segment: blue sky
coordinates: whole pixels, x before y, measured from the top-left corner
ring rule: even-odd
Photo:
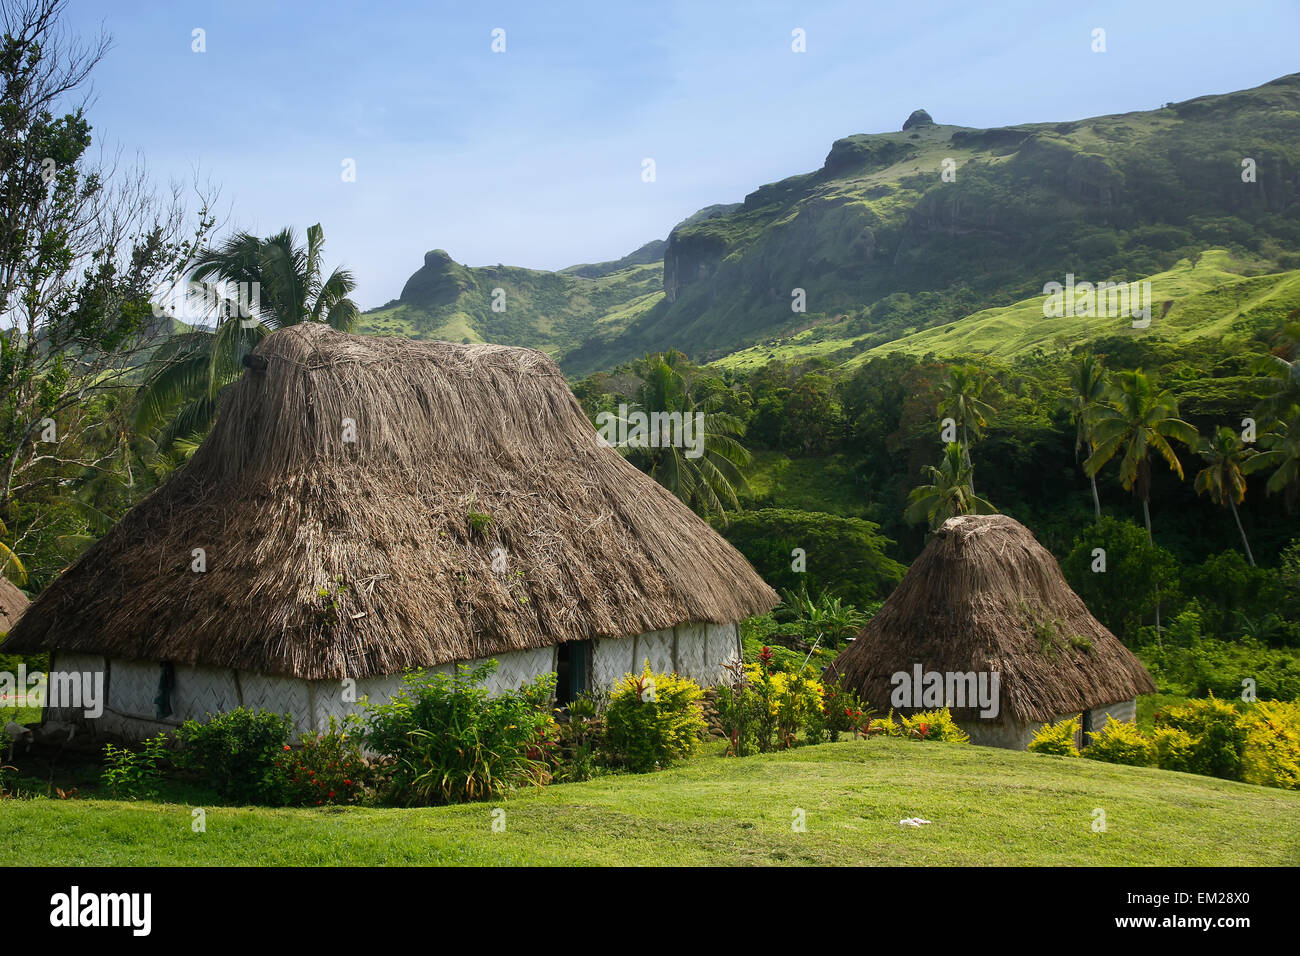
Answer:
[[[196,166],[220,184],[232,226],[261,233],[322,222],[329,261],[351,266],[360,281],[356,299],[367,309],[396,296],[428,249],[445,248],[458,262],[551,268],[621,257],[707,204],[738,201],[759,185],[819,167],[834,139],[853,133],[897,130],[912,109],[925,108],[940,122],[981,127],[1156,108],[1166,102],[1254,86],[1299,68],[1300,2],[1260,0],[1246,7],[1200,0],[1090,4],[1011,0],[994,5],[944,2],[878,3],[657,2],[641,3],[288,2],[239,0],[71,0],[70,23],[82,32],[105,26],[115,45],[94,76],[92,122],[103,142],[143,153],[157,178],[188,177]],[[1091,52],[1091,31],[1106,29],[1106,53]],[[807,53],[791,52],[793,29],[806,31]],[[505,29],[506,52],[491,52],[493,28]],[[642,159],[655,159],[656,182],[642,182]],[[196,27],[206,31],[206,53],[190,50]],[[356,162],[356,182],[342,182],[342,163]]]

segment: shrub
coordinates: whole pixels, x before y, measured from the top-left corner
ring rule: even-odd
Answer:
[[[1300,789],[1300,702],[1260,702],[1241,717],[1247,733],[1242,758],[1243,779],[1251,783],[1288,789]]]
[[[1156,727],[1150,737],[1156,764],[1160,769],[1193,773],[1196,739],[1183,730],[1171,727]]]
[[[601,699],[590,694],[582,693],[568,706],[568,720],[558,724],[558,742],[554,779],[558,782],[578,782],[590,779],[597,774],[596,753],[597,745],[604,733],[603,709]]]
[[[913,739],[970,744],[970,737],[956,724],[947,708],[919,712],[910,716],[902,716],[901,721],[903,735]]]
[[[862,703],[855,691],[848,689],[838,679],[832,684],[824,685],[822,695],[822,709],[826,731],[831,742],[837,742],[841,734],[852,732],[860,725],[864,710]]]
[[[1256,641],[1246,638],[1232,642],[1196,637],[1185,647],[1166,647],[1163,654],[1149,649],[1140,656],[1164,684],[1179,688],[1188,696],[1197,697],[1212,694],[1224,700],[1236,699],[1242,694],[1244,678],[1253,680],[1258,699],[1291,700],[1300,698],[1300,654],[1289,648],[1268,648]]]
[[[458,664],[455,674],[419,672],[407,673],[400,691],[387,703],[370,708],[366,743],[384,762],[389,775],[387,797],[392,801],[405,806],[453,803],[498,798],[518,785],[543,785],[552,779],[548,763],[556,746],[556,729],[552,717],[537,707],[536,699],[551,700],[555,675],[545,675],[520,690],[493,695],[482,685],[498,666],[494,659],[472,668]]]
[[[1090,743],[1082,752],[1083,757],[1112,763],[1136,766],[1151,766],[1154,756],[1151,743],[1143,735],[1134,723],[1117,721],[1113,716],[1109,716],[1106,724],[1101,731],[1089,732]]]
[[[360,718],[349,714],[341,723],[331,716],[328,731],[301,735],[297,749],[285,744],[275,761],[284,804],[300,806],[312,806],[326,804],[351,804],[359,802],[366,793],[371,770],[361,751],[360,740],[361,733]]]
[[[769,675],[770,687],[769,705],[773,708],[776,720],[777,734],[780,745],[787,748],[794,745],[798,729],[807,729],[810,723],[824,726],[822,714],[822,685],[807,673],[798,674],[786,671],[778,671]]]
[[[730,741],[729,754],[740,757],[746,756],[758,746],[758,728],[767,712],[766,705],[759,697],[757,692],[749,682],[745,666],[737,659],[723,664],[727,676],[718,688],[718,713],[721,724]]]
[[[195,770],[225,798],[245,802],[277,802],[279,786],[275,760],[289,739],[293,721],[286,715],[242,707],[210,718],[205,722],[188,720],[176,732],[181,745],[180,760],[185,767]]]
[[[898,721],[892,708],[887,715],[880,717],[869,717],[858,725],[854,732],[864,737],[874,736],[878,734],[883,736],[900,738],[904,736],[904,729],[902,724]]]
[[[143,742],[140,752],[106,743],[103,753],[104,768],[101,775],[101,780],[114,797],[133,799],[153,794],[162,774],[162,764],[166,761],[168,748],[166,734],[160,734]]]
[[[1052,755],[1076,757],[1080,754],[1074,740],[1080,729],[1079,717],[1071,718],[1045,723],[1027,746],[1027,751]]]
[[[706,727],[699,701],[702,696],[702,689],[691,680],[674,674],[653,674],[647,661],[642,675],[627,674],[613,689],[606,715],[606,737],[609,754],[614,761],[635,772],[647,772],[688,757],[694,752]]]
[[[1246,732],[1238,711],[1231,705],[1212,696],[1203,700],[1194,700],[1159,711],[1155,716],[1156,725],[1183,730],[1194,739],[1190,767],[1191,772],[1228,779],[1241,780],[1243,754]]]

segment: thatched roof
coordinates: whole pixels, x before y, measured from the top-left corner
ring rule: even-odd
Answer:
[[[828,677],[839,675],[878,711],[890,708],[891,675],[921,665],[925,671],[966,672],[1000,671],[1000,720],[1045,720],[1132,698],[1156,690],[1148,673],[1132,653],[1094,617],[1068,585],[1056,561],[1022,524],[1002,515],[949,518],[935,534],[878,613],[828,668]],[[976,710],[953,708],[954,717],[975,720]]]
[[[778,599],[738,552],[678,500],[600,441],[553,361],[539,351],[490,345],[459,345],[346,335],[315,324],[279,330],[263,341],[253,367],[229,390],[216,425],[188,465],[137,506],[38,598],[5,644],[6,649],[84,651],[137,659],[209,664],[318,679],[369,676],[575,640],[627,636],[689,622],[729,622],[769,609]],[[190,570],[196,547],[206,550],[206,573]],[[346,442],[344,419],[355,421],[355,442]]]
[[[27,596],[6,578],[0,577],[0,635],[6,634],[13,627],[29,606]]]

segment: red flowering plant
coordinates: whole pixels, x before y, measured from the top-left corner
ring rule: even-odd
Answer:
[[[328,732],[303,734],[296,748],[286,744],[275,759],[275,771],[284,804],[297,806],[316,806],[330,804],[353,804],[361,802],[371,790],[372,769],[362,753],[360,719],[353,714],[340,721],[331,716]]]
[[[825,728],[831,742],[838,741],[841,734],[852,733],[856,736],[867,736],[859,732],[864,722],[870,723],[871,713],[869,709],[864,707],[856,692],[843,686],[842,682],[838,679],[834,682],[825,684],[822,689],[823,711],[825,718]]]

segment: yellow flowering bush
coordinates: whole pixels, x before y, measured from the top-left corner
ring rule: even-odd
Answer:
[[[1079,717],[1072,718],[1045,723],[1027,746],[1027,751],[1052,755],[1078,757],[1079,752],[1074,740],[1080,729]]]
[[[628,674],[614,686],[605,716],[606,744],[611,758],[635,772],[647,772],[688,757],[696,750],[706,726],[701,707],[702,689],[694,681],[676,674],[653,673],[647,660],[642,675]]]
[[[764,661],[745,665],[746,680],[758,695],[767,714],[759,717],[760,733],[759,750],[770,750],[773,733],[779,746],[788,747],[794,745],[799,730],[803,729],[809,742],[820,742],[825,731],[825,718],[823,712],[823,685],[806,670],[802,674],[784,670],[770,670]]]
[[[1245,745],[1242,757],[1243,780],[1250,783],[1287,789],[1300,789],[1300,702],[1268,701],[1255,704],[1241,718],[1246,731]]]
[[[911,738],[932,741],[963,743],[970,744],[970,737],[957,725],[947,707],[933,710],[919,712],[910,716],[901,717],[903,735]]]

